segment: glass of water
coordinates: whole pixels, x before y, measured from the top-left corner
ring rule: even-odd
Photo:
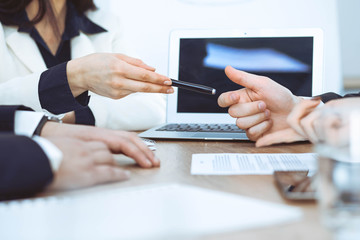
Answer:
[[[316,147],[319,154],[319,201],[323,223],[333,232],[335,239],[358,240],[360,239],[360,161],[353,161],[351,158],[347,149],[337,149],[333,147],[324,145],[321,145]]]
[[[319,191],[318,198],[322,216],[322,220],[326,227],[332,231],[334,239],[349,240],[360,240],[360,133],[359,129],[360,123],[360,116],[358,112],[355,114],[337,114],[336,117],[339,124],[335,124],[333,128],[328,130],[332,133],[331,139],[316,146],[316,150],[319,155],[318,165],[319,177]]]

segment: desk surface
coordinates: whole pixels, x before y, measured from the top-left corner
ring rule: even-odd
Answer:
[[[282,203],[302,208],[304,215],[302,221],[291,224],[246,231],[226,233],[212,236],[206,236],[202,239],[276,239],[302,239],[306,240],[313,239],[330,239],[329,233],[321,226],[319,213],[315,202],[292,202],[283,199],[275,185],[272,176],[194,176],[190,174],[191,160],[192,154],[197,153],[304,153],[312,151],[312,145],[307,143],[283,145],[261,148],[255,148],[253,143],[248,142],[202,141],[157,141],[157,155],[161,160],[161,167],[152,169],[141,169],[131,162],[126,161],[121,165],[132,172],[132,176],[130,180],[118,183],[104,185],[72,192],[74,194],[80,194],[86,192],[100,191],[106,189],[120,188],[156,183],[182,183],[241,195],[269,201],[277,203]],[[68,193],[59,193],[62,194],[70,194]]]

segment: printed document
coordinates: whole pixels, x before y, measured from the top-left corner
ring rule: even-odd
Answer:
[[[290,171],[309,171],[309,175],[316,171],[317,161],[317,153],[305,153],[295,154],[291,153],[281,154],[240,154],[224,153],[222,154],[193,154],[192,157],[191,173],[194,175],[271,175],[275,170]]]

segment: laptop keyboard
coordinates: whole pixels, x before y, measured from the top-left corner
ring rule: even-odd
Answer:
[[[156,131],[168,131],[187,132],[217,132],[238,133],[245,133],[244,129],[240,129],[234,124],[168,124],[160,128],[156,129]]]

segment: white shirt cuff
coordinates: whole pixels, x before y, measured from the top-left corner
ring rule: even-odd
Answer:
[[[63,155],[61,151],[52,143],[48,140],[44,138],[37,136],[32,137],[32,138],[42,149],[47,156],[48,158],[53,172],[56,172],[59,168],[60,165],[63,158]]]
[[[15,116],[14,129],[16,135],[26,135],[24,136],[32,137],[43,116],[44,116],[44,113],[39,112],[27,111],[23,111],[19,110],[15,112]]]

